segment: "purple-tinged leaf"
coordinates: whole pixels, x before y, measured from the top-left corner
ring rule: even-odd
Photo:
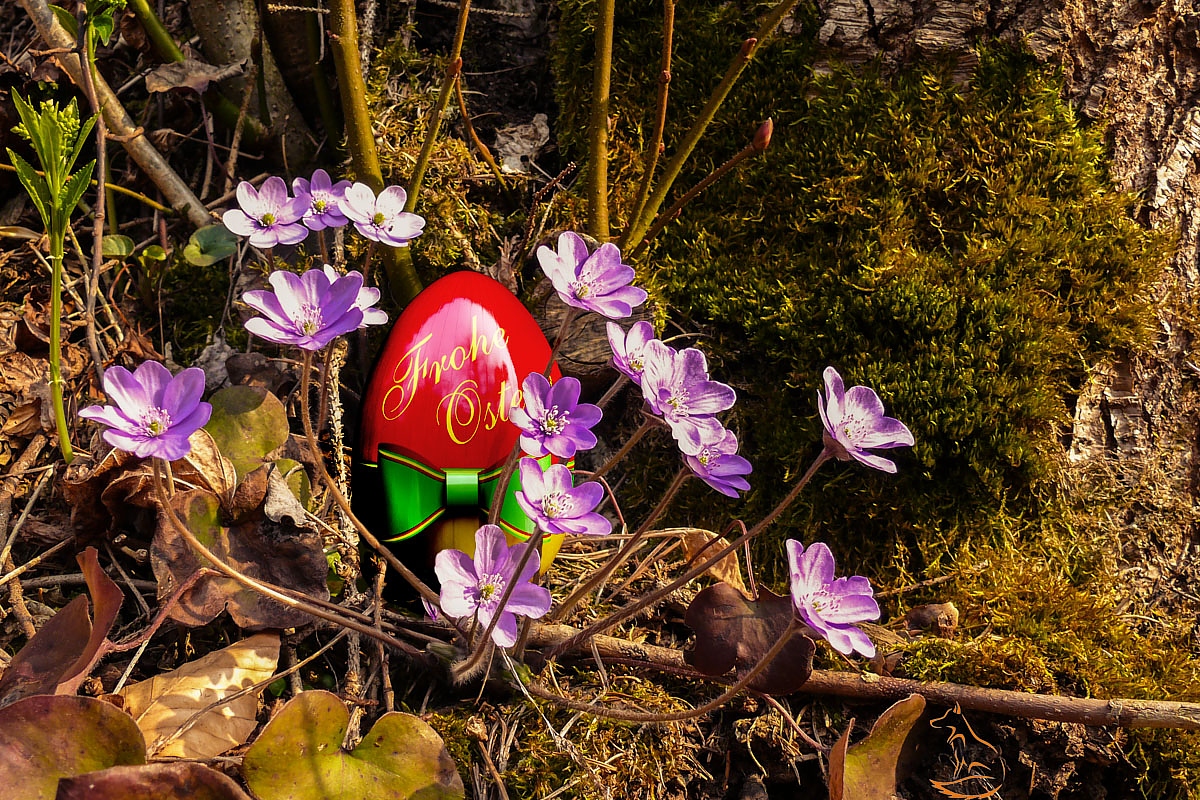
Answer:
[[[686,654],[689,662],[700,672],[713,677],[723,676],[733,668],[740,677],[753,669],[792,624],[794,613],[790,600],[762,588],[757,599],[748,599],[735,588],[725,583],[718,583],[703,590],[694,598],[685,615],[685,623],[697,633],[694,648]],[[784,695],[795,691],[807,681],[811,673],[815,644],[806,636],[795,634],[778,655],[748,685],[752,689],[774,695]]]
[[[88,697],[40,695],[25,699],[0,710],[0,800],[54,800],[60,778],[78,775],[120,765],[145,764],[146,752],[143,736],[131,716],[107,702]]]

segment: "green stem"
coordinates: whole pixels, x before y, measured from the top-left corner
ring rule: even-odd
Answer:
[[[798,0],[782,0],[768,15],[753,37],[746,40],[728,68],[724,77],[714,91],[680,144],[677,151],[664,169],[663,175],[646,204],[640,217],[631,223],[620,243],[621,250],[628,248],[629,243],[641,241],[685,164],[725,99],[761,44],[768,38]]]
[[[601,243],[609,241],[609,224],[607,178],[608,156],[608,137],[615,0],[598,0],[595,27],[595,55],[593,76],[592,109],[589,127],[588,169],[587,176],[586,195],[588,203],[588,232]]]
[[[759,146],[757,138],[715,170],[707,175],[691,189],[675,201],[667,211],[661,214],[649,230],[630,252],[631,259],[640,254],[668,223],[677,218],[684,206],[735,167],[740,162],[766,149]]]
[[[63,388],[64,384],[61,372],[61,322],[62,304],[61,299],[65,236],[65,221],[55,218],[50,236],[51,258],[51,319],[49,363],[51,398],[60,447],[65,463],[70,464],[74,458],[64,406]],[[52,212],[56,217],[58,212]]]
[[[160,21],[147,0],[128,0],[128,6],[144,29],[157,55],[165,61],[181,63],[185,60],[184,55]],[[215,89],[210,89],[201,96],[205,105],[223,127],[232,130],[238,126],[239,107]],[[259,120],[248,118],[243,121],[242,133],[246,143],[256,147],[260,145],[266,133]]]
[[[354,0],[330,0],[329,6],[330,40],[342,103],[346,139],[352,170],[356,179],[368,185],[377,195],[384,189],[384,183],[375,143],[362,73]],[[422,285],[413,264],[410,248],[387,248],[385,255],[385,266],[391,295],[401,306],[405,305],[421,291]]]
[[[446,70],[436,103],[430,111],[425,138],[411,177],[405,211],[414,213],[425,174],[440,127],[441,120],[449,101],[451,93],[462,70],[462,60],[461,55],[470,8],[470,0],[459,0],[458,14],[455,35],[449,54],[449,63]]]
[[[663,49],[660,69],[655,126],[649,147],[645,151],[646,162],[643,177],[630,219],[630,227],[640,218],[647,201],[661,152],[665,129],[671,72],[674,21],[676,0],[664,0]]]

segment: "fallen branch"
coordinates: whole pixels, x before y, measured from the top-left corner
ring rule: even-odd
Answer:
[[[1200,704],[1154,700],[1082,698],[983,688],[943,682],[921,681],[815,669],[799,691],[807,694],[840,696],[872,701],[890,701],[914,694],[922,695],[927,701],[945,706],[1017,717],[1100,726],[1113,725],[1130,728],[1172,728],[1200,731]],[[591,638],[600,656],[625,663],[675,671],[690,670],[681,651],[600,635]],[[535,647],[554,647],[579,634],[578,629],[565,625],[534,625],[528,642]]]
[[[212,219],[191,189],[148,141],[141,130],[128,115],[113,91],[102,77],[96,76],[96,98],[103,108],[103,116],[112,137],[120,141],[133,159],[162,192],[168,203],[198,228],[212,223]],[[19,0],[34,23],[42,39],[52,48],[63,51],[56,53],[55,58],[76,85],[83,88],[85,79],[77,53],[71,52],[76,44],[74,38],[58,23],[46,0]]]

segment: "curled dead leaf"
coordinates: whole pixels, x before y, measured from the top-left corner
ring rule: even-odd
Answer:
[[[172,670],[126,687],[119,695],[124,698],[126,709],[139,725],[154,756],[203,759],[214,757],[245,742],[256,727],[259,691],[244,695],[209,710],[210,705],[270,677],[278,665],[280,642],[278,634],[265,633],[255,635]],[[204,712],[192,726],[177,737],[163,742],[195,714]]]
[[[735,588],[745,597],[749,598],[751,594],[743,581],[739,558],[737,551],[733,551],[710,567],[707,572],[710,576]],[[711,557],[721,545],[711,543],[720,538],[711,531],[693,528],[681,530],[681,536],[687,557],[691,560],[699,553]]]

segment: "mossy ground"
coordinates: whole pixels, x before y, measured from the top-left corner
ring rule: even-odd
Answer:
[[[955,82],[950,65],[932,61],[889,76],[869,66],[817,68],[816,14],[804,7],[796,13],[798,31],[771,44],[748,70],[678,185],[688,187],[746,144],[759,121],[770,115],[777,125],[771,149],[695,201],[637,265],[674,325],[701,333],[716,375],[739,388],[739,406],[731,421],[756,469],[755,491],[741,504],[715,502],[703,487],[692,487],[669,521],[720,526],[734,515],[752,521],[773,506],[820,448],[815,399],[823,367],[833,364],[852,383],[870,384],[916,435],[917,447],[898,456],[898,476],[877,474],[856,464],[828,466],[758,550],[761,574],[779,585],[782,537],[829,541],[845,568],[894,589],[954,571],[964,576],[923,593],[905,594],[884,611],[892,619],[917,602],[954,600],[965,615],[958,639],[921,641],[909,647],[902,669],[914,677],[1080,695],[1186,699],[1200,692],[1193,608],[1145,611],[1125,575],[1129,519],[1167,551],[1177,551],[1191,516],[1146,514],[1165,495],[1187,504],[1189,481],[1134,462],[1086,476],[1068,465],[1062,446],[1076,397],[1092,366],[1149,344],[1154,315],[1146,301],[1172,247],[1171,231],[1149,232],[1136,223],[1137,200],[1112,189],[1106,173],[1102,131],[1084,124],[1061,98],[1059,78],[1016,48],[986,45],[969,86]],[[739,44],[767,5],[738,3],[678,6],[667,156]],[[617,21],[614,198],[619,220],[638,169],[637,151],[650,126],[660,27],[657,3],[623,4]],[[1131,773],[1147,797],[1200,796],[1200,769],[1187,734],[1143,732],[1130,738]],[[588,85],[592,2],[565,1],[557,61],[563,98]],[[674,471],[669,458],[646,457],[628,471],[631,506],[649,503]],[[559,135],[581,153],[587,112],[564,102]],[[1157,447],[1169,449],[1178,430],[1163,430]]]
[[[901,589],[942,574],[958,576],[934,588],[902,591],[884,603],[886,620],[921,602],[954,600],[964,617],[954,640],[922,639],[907,645],[901,671],[913,677],[1085,696],[1199,699],[1194,606],[1161,598],[1128,577],[1129,560],[1173,553],[1194,521],[1185,499],[1189,480],[1152,463],[1072,467],[1062,453],[1074,401],[1092,366],[1150,343],[1153,313],[1146,300],[1172,246],[1171,235],[1138,226],[1136,199],[1113,190],[1106,175],[1102,131],[1086,126],[1060,97],[1059,79],[1016,48],[985,46],[970,85],[955,82],[950,65],[933,61],[887,76],[870,66],[817,68],[816,12],[801,6],[794,31],[760,52],[679,182],[686,188],[746,144],[762,118],[775,118],[772,148],[694,202],[636,266],[672,330],[700,333],[715,375],[739,388],[739,406],[729,421],[756,467],[754,492],[741,503],[718,501],[699,485],[689,489],[663,524],[721,525],[737,516],[752,522],[773,505],[821,447],[814,397],[826,364],[879,391],[891,413],[907,422],[918,440],[911,452],[897,450],[898,476],[881,475],[856,464],[830,464],[757,551],[757,573],[780,589],[782,537],[828,541],[846,570],[868,575],[882,588]],[[578,719],[571,727],[572,750],[554,736],[574,715],[516,701],[495,717],[523,726],[500,768],[512,796],[541,796],[570,784],[564,796],[604,796],[602,781],[637,787],[646,797],[683,789],[702,776],[688,729],[649,730],[621,724]],[[450,140],[439,148],[427,180],[429,228],[414,250],[428,280],[463,262],[496,260],[500,240],[521,227],[461,178],[484,170],[460,141]],[[659,4],[639,1],[619,8],[611,175],[614,219],[622,225],[640,173],[640,147],[649,130],[658,57]],[[766,4],[679,5],[667,156]],[[441,70],[434,61],[391,47],[377,61],[372,91],[387,178],[406,179],[423,136],[423,114]],[[1130,763],[1110,768],[1112,779],[1151,797],[1200,797],[1200,760],[1185,733],[1142,732],[1125,740]],[[590,84],[593,2],[563,0],[555,60],[562,108],[556,131],[566,152],[582,155],[587,108],[576,101]],[[629,511],[647,507],[675,470],[672,457],[642,456],[626,468],[622,495]],[[462,737],[467,712],[456,707],[432,715],[461,764],[483,769],[475,747]],[[638,704],[670,706],[694,691],[622,675]],[[585,209],[577,197],[565,196],[555,217],[577,228]],[[1131,526],[1153,542],[1131,553]],[[570,677],[580,693],[599,689],[583,674]]]

